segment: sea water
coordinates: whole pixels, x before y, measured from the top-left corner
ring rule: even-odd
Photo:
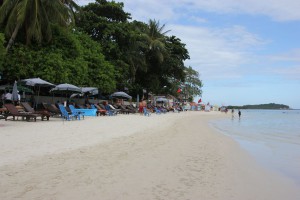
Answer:
[[[223,133],[233,138],[239,143],[241,147],[245,149],[256,158],[258,162],[268,168],[276,171],[294,180],[300,186],[300,110],[241,110],[242,114],[240,118],[238,116],[238,110],[235,110],[234,115],[231,111],[227,113],[230,117],[226,119],[212,121],[211,125]]]

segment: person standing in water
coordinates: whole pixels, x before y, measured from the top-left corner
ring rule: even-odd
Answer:
[[[232,119],[233,121],[234,117],[234,109],[231,109]]]
[[[240,120],[241,115],[241,111],[239,109],[238,111],[239,118]]]

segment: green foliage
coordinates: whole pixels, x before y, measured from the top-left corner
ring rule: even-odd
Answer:
[[[162,69],[161,70],[163,76],[160,77],[160,80],[163,86],[167,86],[165,90],[170,94],[174,96],[178,96],[177,90],[180,86],[182,82],[186,79],[184,60],[188,59],[189,55],[187,49],[185,48],[185,44],[181,43],[181,39],[174,37],[176,36],[166,37],[166,51],[168,52],[165,56]]]
[[[63,0],[54,0],[50,1],[46,0],[4,0],[3,4],[0,8],[0,25],[4,28],[6,37],[10,39],[8,43],[7,49],[9,49],[15,40],[19,42],[24,42],[25,39],[27,45],[33,41],[39,43],[43,41],[49,42],[52,37],[51,28],[51,24],[58,24],[62,26],[67,26],[74,21],[71,13],[69,7],[64,4],[66,2]],[[70,0],[67,2],[68,6],[71,2]]]
[[[192,68],[190,66],[186,68],[185,73],[186,73],[185,80],[185,90],[189,97],[190,96],[198,96],[202,94],[202,92],[201,88],[203,87],[202,82],[199,77],[199,73]]]
[[[126,61],[125,54],[126,56],[127,49],[130,45],[128,43],[128,37],[130,31],[127,20],[127,19],[131,18],[129,14],[123,11],[123,3],[110,2],[103,0],[99,0],[94,3],[91,3],[83,7],[76,17],[77,18],[76,25],[78,29],[87,33],[95,41],[102,47],[102,51],[106,59],[115,66],[115,77],[119,88],[123,88],[128,82],[130,72],[129,71],[129,65]]]
[[[81,44],[83,48],[83,58],[87,64],[88,70],[88,78],[86,79],[84,84],[87,86],[92,86],[100,88],[102,92],[104,92],[108,93],[114,91],[116,86],[115,73],[115,71],[114,66],[109,63],[111,62],[106,61],[101,49],[97,42],[95,42],[88,36],[86,34],[78,33],[77,37],[78,37],[81,42]]]
[[[98,16],[102,16],[111,21],[120,22],[125,22],[130,18],[130,14],[123,11],[124,4],[122,2],[118,3],[120,2],[111,1],[111,2],[104,0],[96,0],[96,2],[95,3],[91,3],[84,7],[84,10],[87,10],[94,13]]]
[[[166,38],[165,34],[169,31],[164,31],[165,25],[160,26],[159,22],[154,20],[149,20],[149,22],[146,27],[147,28],[142,29],[142,36],[144,40],[144,49],[143,49],[146,62],[147,70],[141,70],[137,71],[137,83],[144,86],[147,90],[156,93],[160,93],[166,81],[166,74],[165,72],[168,66],[164,65],[165,59],[167,57],[168,53],[166,46]]]
[[[4,47],[4,42],[5,42],[4,38],[4,34],[2,33],[0,33],[0,73],[2,70],[2,66],[4,59],[4,58],[6,51]]]
[[[252,105],[236,106],[229,106],[226,108],[231,109],[290,109],[289,106],[282,104],[268,103],[270,104],[266,104]]]
[[[10,81],[32,77],[39,77],[54,83],[69,83],[80,86],[92,86],[100,88],[103,92],[109,92],[113,91],[115,87],[114,68],[109,62],[107,62],[101,52],[101,48],[92,40],[87,35],[77,32],[73,33],[56,27],[54,29],[55,36],[51,45],[40,47],[29,47],[19,43],[7,56],[5,60],[4,70],[5,76]]]
[[[39,0],[14,0],[8,10],[8,1],[4,1],[5,9],[1,6],[2,10],[11,11],[6,14],[0,12],[0,19],[3,23],[0,30],[8,29],[10,34],[18,28],[16,24],[20,24],[17,38],[17,42],[4,58],[3,71],[5,76],[9,82],[20,79],[32,77],[39,77],[54,83],[69,83],[80,86],[91,86],[100,88],[101,92],[108,93],[113,92],[116,88],[122,90],[126,87],[131,95],[142,94],[143,89],[156,94],[171,94],[178,97],[177,90],[181,85],[185,84],[186,97],[191,99],[196,95],[201,95],[202,83],[197,72],[190,67],[184,67],[184,61],[189,58],[189,54],[184,43],[175,36],[166,36],[165,25],[160,25],[159,21],[149,20],[148,24],[137,21],[129,22],[130,14],[123,10],[124,4],[113,1],[99,0],[80,8],[71,0],[57,0],[53,1]],[[50,25],[39,18],[35,20],[34,15],[48,17],[50,10],[39,10],[40,6],[50,6],[55,7],[59,2],[65,5],[64,9],[69,10],[67,22],[74,22],[71,13],[76,13],[75,27],[68,29],[62,27],[56,20],[65,12],[51,11]],[[17,21],[15,5],[19,8],[26,8]],[[30,23],[36,23],[38,27],[29,28],[22,25],[30,19]],[[35,7],[31,4],[24,5],[31,2],[43,3]],[[46,35],[50,29],[51,39]],[[31,30],[29,37],[27,32]],[[0,59],[1,57],[1,46],[0,48]]]
[[[142,89],[156,93],[167,93],[175,95],[180,82],[184,82],[185,76],[185,71],[184,60],[189,59],[189,55],[184,43],[181,43],[180,39],[173,36],[169,37],[164,34],[170,31],[165,31],[165,25],[160,25],[159,21],[153,20],[149,20],[148,24],[136,21],[128,22],[130,15],[123,11],[123,3],[110,2],[103,0],[99,0],[82,8],[77,17],[79,19],[76,23],[79,29],[86,32],[96,41],[102,46],[105,57],[109,61],[115,66],[116,74],[117,88],[122,89],[126,87],[135,92],[132,95]],[[165,84],[168,87],[164,88]]]

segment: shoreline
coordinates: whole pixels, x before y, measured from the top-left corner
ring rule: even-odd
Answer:
[[[299,129],[299,125],[296,125],[299,117],[295,111],[284,112],[272,110],[272,112],[266,111],[262,112],[259,110],[254,110],[252,111],[244,111],[242,119],[222,120],[215,121],[211,123],[219,132],[232,138],[240,144],[240,146],[253,156],[258,163],[269,170],[272,170],[292,180],[300,187],[300,174],[299,170],[300,164],[299,156],[300,148],[297,134]],[[279,120],[275,127],[274,125],[281,117],[285,119]]]
[[[20,198],[25,199],[167,199],[259,199],[299,199],[300,193],[291,181],[263,168],[231,138],[220,133],[209,126],[209,121],[214,119],[227,117],[222,113],[216,112],[186,112],[182,113],[171,113],[147,117],[136,115],[122,115],[114,117],[102,117],[90,118],[80,121],[63,122],[59,119],[52,119],[48,122],[10,122],[0,121],[0,159],[0,199],[6,199]]]

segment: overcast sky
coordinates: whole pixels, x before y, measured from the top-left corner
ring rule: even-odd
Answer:
[[[130,13],[134,20],[146,22],[153,18],[166,26],[166,30],[170,30],[169,35],[174,35],[179,38],[185,43],[191,58],[185,62],[186,66],[190,66],[199,72],[204,85],[202,98],[203,102],[220,105],[238,105],[272,103],[286,104],[293,108],[300,108],[300,0],[208,0],[153,0],[149,1],[143,0],[125,0],[116,2],[124,2],[124,10]],[[85,5],[94,0],[76,0],[81,5]]]

